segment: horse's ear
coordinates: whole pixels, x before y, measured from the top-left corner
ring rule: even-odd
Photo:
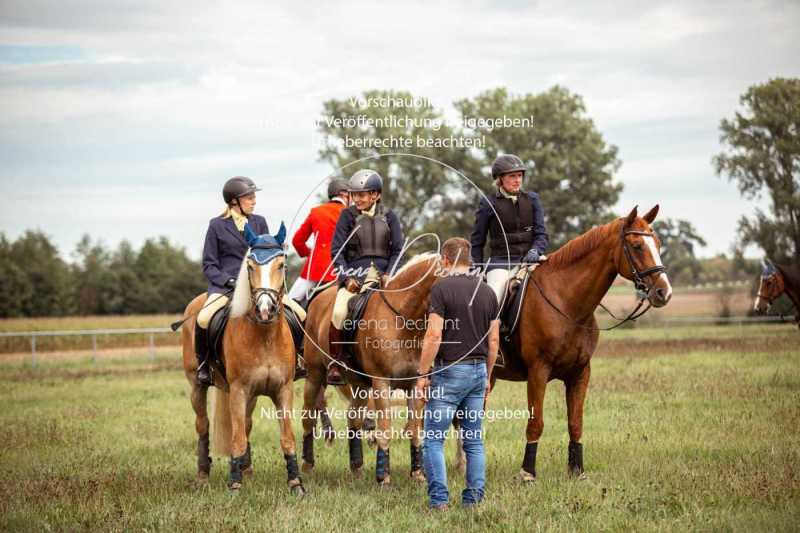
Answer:
[[[632,210],[627,217],[625,222],[625,226],[628,227],[632,225],[635,221],[638,215],[637,210],[638,210],[638,206],[637,204]]]
[[[246,223],[244,229],[244,237],[249,246],[253,246],[257,240],[257,235],[253,231],[248,223]]]
[[[655,206],[642,217],[648,224],[652,224],[652,223],[655,219],[658,213],[659,209],[659,205],[657,203]]]
[[[286,235],[287,231],[284,222],[282,221],[278,232],[274,237],[278,244],[283,245]]]

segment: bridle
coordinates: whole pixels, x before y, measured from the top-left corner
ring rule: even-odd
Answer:
[[[637,235],[655,237],[653,232],[629,229],[623,224],[620,234],[621,246],[631,272],[637,296],[637,305],[625,318],[620,319],[601,303],[599,304],[614,320],[620,320],[617,324],[607,328],[599,328],[588,326],[578,322],[565,313],[548,298],[536,280],[534,275],[530,275],[531,280],[538,290],[540,294],[547,303],[551,307],[563,317],[571,322],[574,326],[597,331],[609,331],[621,326],[627,322],[632,322],[644,315],[652,306],[647,299],[653,287],[652,283],[648,286],[644,279],[650,276],[666,272],[666,266],[658,265],[643,270],[639,270],[631,252],[626,237],[630,235]],[[639,311],[647,300],[647,305],[641,312]]]
[[[265,325],[270,324],[276,321],[281,314],[278,312],[271,313],[267,319],[260,318],[260,314],[256,312],[260,299],[264,297],[268,297],[271,303],[270,309],[279,309],[282,298],[281,292],[285,290],[285,278],[279,290],[269,288],[257,287],[251,290],[250,298],[252,305],[252,313],[248,314],[248,318],[252,321],[258,324]],[[257,263],[262,267],[268,264],[278,257],[285,257],[285,253],[280,245],[265,243],[258,243],[251,246],[251,250],[255,250],[259,249],[266,250],[281,250],[269,257],[264,263]],[[247,266],[249,279],[254,269],[248,261]]]
[[[640,230],[626,230],[624,224],[621,233],[622,248],[632,273],[633,281],[634,285],[641,300],[647,297],[653,287],[653,283],[649,286],[645,283],[644,279],[654,274],[658,274],[666,272],[666,267],[663,265],[656,265],[650,268],[640,271],[637,267],[626,238],[629,235],[649,236],[655,239],[656,237],[654,233]]]
[[[767,301],[767,306],[771,306],[775,300],[779,297],[779,289],[777,281],[777,272],[774,272],[766,277],[762,277],[761,286],[757,295],[758,298]],[[761,288],[765,284],[763,282],[772,278],[776,281],[774,287],[771,287],[769,293],[767,294],[762,293]]]

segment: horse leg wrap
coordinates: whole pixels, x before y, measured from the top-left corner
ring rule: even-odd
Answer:
[[[303,435],[303,462],[314,466],[314,433],[313,431],[307,435]]]
[[[581,474],[583,471],[583,461],[582,444],[577,442],[570,442],[568,448],[568,467],[570,471],[575,474]]]
[[[243,477],[242,471],[245,469],[245,455],[237,457],[232,457],[230,461],[229,486],[233,486],[235,484],[241,484]]]
[[[411,472],[417,471],[422,469],[422,447],[411,444],[410,447],[410,451],[411,463],[410,461],[411,468]]]
[[[390,464],[389,449],[384,450],[380,448],[378,448],[376,456],[376,480],[380,483],[389,475],[390,471]]]
[[[209,452],[209,434],[205,433],[198,437],[198,445],[197,449],[198,459],[197,463],[198,467],[198,472],[209,474],[212,461]]]
[[[526,444],[522,468],[524,470],[530,474],[535,477],[536,475],[536,459],[538,444],[538,442],[534,442],[532,443],[528,443]]]
[[[249,441],[248,440],[246,452],[245,451],[244,458],[245,462],[243,466],[243,470],[250,468],[252,464],[251,459],[251,446]]]
[[[289,482],[296,480],[300,481],[299,470],[296,455],[294,454],[284,454],[284,458],[286,462],[287,473],[287,477]]]
[[[329,431],[333,429],[332,422],[328,413],[327,410],[322,410],[320,417],[323,431]]]
[[[348,442],[350,465],[351,470],[363,467],[363,453],[361,437],[354,430],[349,437]]]

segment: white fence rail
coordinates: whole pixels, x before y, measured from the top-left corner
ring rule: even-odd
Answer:
[[[97,340],[98,335],[149,335],[148,352],[151,360],[155,358],[155,334],[173,333],[170,328],[130,328],[128,329],[99,329],[77,330],[29,331],[0,332],[0,338],[29,338],[31,350],[31,364],[35,367],[38,363],[37,338],[42,337],[75,336],[90,336],[93,362],[97,362],[98,357]],[[717,317],[701,316],[699,317],[667,317],[654,320],[644,320],[640,323],[644,327],[668,326],[672,324],[727,324],[743,326],[748,324],[779,323],[792,322],[794,318],[783,316],[747,316]]]

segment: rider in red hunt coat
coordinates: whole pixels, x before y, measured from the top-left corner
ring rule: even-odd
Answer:
[[[333,269],[331,254],[331,242],[341,210],[347,207],[349,203],[348,182],[342,179],[333,179],[328,186],[328,202],[312,208],[309,214],[292,239],[292,244],[299,256],[307,258],[296,281],[292,286],[289,296],[297,301],[303,301],[315,286],[337,279]],[[314,235],[314,245],[311,250],[305,243]]]

